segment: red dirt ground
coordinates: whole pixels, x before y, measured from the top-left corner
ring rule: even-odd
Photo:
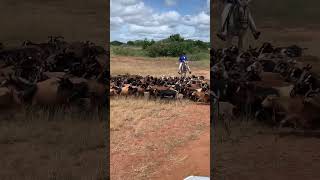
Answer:
[[[191,104],[190,106],[186,106],[183,111],[185,117],[173,118],[169,120],[161,127],[155,131],[149,130],[144,131],[143,135],[135,136],[133,130],[124,127],[119,131],[111,131],[111,139],[116,139],[120,141],[111,144],[111,179],[115,180],[152,179],[160,179],[173,180],[182,179],[190,175],[194,175],[209,176],[210,162],[210,138],[210,107],[206,105]]]
[[[161,172],[159,174],[161,173],[161,178],[160,176],[154,179],[160,179],[158,180],[167,179],[182,179],[188,176],[193,175],[206,176],[210,176],[210,148],[208,147],[210,144],[210,130],[205,132],[204,132],[198,140],[193,141],[189,143],[184,146],[177,149],[176,156],[183,155],[187,158],[183,163],[178,166],[172,167],[172,169],[165,169]]]
[[[252,136],[242,137],[237,142],[227,142],[216,144],[216,171],[215,173],[216,179],[235,180],[303,180],[320,180],[320,171],[319,173],[320,165],[320,151],[319,153],[320,143],[319,139],[310,137],[299,137],[291,135],[285,137],[281,137],[269,134],[256,134]]]

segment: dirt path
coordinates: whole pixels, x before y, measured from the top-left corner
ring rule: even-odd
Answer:
[[[289,135],[281,137],[264,127],[251,126],[245,127],[243,126],[241,132],[239,130],[233,129],[234,134],[232,139],[221,141],[221,137],[215,137],[215,152],[216,158],[215,175],[216,179],[235,180],[267,180],[271,179],[278,180],[299,180],[303,179],[310,180],[315,180],[320,179],[320,175],[319,171],[320,165],[320,154],[318,149],[320,148],[320,142],[318,138]],[[258,129],[258,131],[253,133],[253,129]]]
[[[157,129],[147,128],[152,126],[162,119],[153,119],[143,124],[139,124],[134,126],[129,122],[118,131],[111,131],[111,177],[113,180],[154,179],[159,179],[174,180],[191,175],[209,175],[209,150],[209,136],[210,128],[209,130],[210,121],[209,117],[210,113],[208,105],[202,105],[190,104],[181,109],[183,116],[170,118],[166,120]],[[136,126],[144,129],[143,133],[137,134],[135,132]],[[160,177],[161,174],[168,174],[164,177]]]
[[[169,168],[171,169],[161,168],[163,170],[157,174],[160,174],[153,179],[160,179],[158,180],[167,179],[183,179],[188,176],[192,175],[201,176],[210,176],[210,150],[209,146],[210,138],[210,129],[200,135],[199,139],[193,141],[189,143],[182,147],[179,147],[175,153],[176,157],[183,155],[183,159],[184,161],[179,164],[177,164]],[[168,165],[164,164],[160,166],[163,167]]]

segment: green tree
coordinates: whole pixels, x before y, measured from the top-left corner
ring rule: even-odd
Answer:
[[[127,45],[133,46],[134,44],[134,42],[133,41],[129,41],[128,40]]]
[[[155,42],[153,39],[149,41],[150,40],[144,39],[143,43],[142,48],[145,49],[154,44]]]
[[[113,41],[109,44],[116,46],[119,46],[125,44],[123,42],[117,41]]]
[[[184,38],[179,35],[181,34],[173,34],[175,35],[171,35],[169,38],[170,41],[175,41],[180,42],[184,41]]]

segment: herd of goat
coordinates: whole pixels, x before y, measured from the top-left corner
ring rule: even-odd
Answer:
[[[103,105],[107,104],[107,70],[106,66],[107,52],[103,47],[94,44],[90,42],[77,42],[69,43],[64,41],[63,37],[49,37],[48,42],[42,43],[36,43],[28,41],[23,42],[20,46],[11,47],[7,47],[1,44],[0,49],[0,110],[4,110],[14,107],[29,107],[38,106],[51,108],[56,105],[66,107],[74,106],[88,110],[98,110],[101,114]]]
[[[208,81],[202,76],[197,77],[193,75],[190,77],[168,77],[164,76],[160,77],[146,76],[145,77],[138,75],[119,75],[111,77],[110,92],[110,96],[138,96],[148,98],[159,98],[163,99],[164,98],[178,99],[187,98],[199,102],[210,103],[210,85]]]
[[[107,104],[109,91],[111,96],[140,96],[146,98],[169,98],[180,99],[185,98],[200,102],[209,103],[211,99],[218,104],[217,108],[222,115],[226,115],[229,120],[241,116],[266,122],[272,125],[291,126],[298,128],[311,129],[318,128],[320,124],[320,114],[316,113],[320,110],[320,80],[312,70],[312,66],[303,62],[303,49],[295,45],[287,47],[275,47],[269,43],[265,43],[259,48],[250,48],[244,52],[235,47],[220,49],[210,49],[212,65],[210,78],[214,83],[210,85],[209,81],[202,76],[178,77],[160,77],[132,75],[123,75],[111,76],[109,82],[106,61],[109,53],[102,47],[89,42],[78,42],[68,43],[61,37],[50,37],[47,43],[35,43],[28,41],[17,47],[7,47],[0,43],[0,111],[15,107],[29,107],[38,106],[51,108],[56,105],[66,107],[79,107],[81,111],[98,109],[100,115],[105,104]]]
[[[316,73],[312,71],[312,66],[303,62],[303,49],[295,45],[287,47],[275,47],[269,43],[264,43],[261,48],[250,48],[245,51],[241,51],[237,48],[233,47],[222,49],[212,49],[211,54],[211,59],[215,64],[211,68],[213,81],[212,90],[218,99],[219,114],[228,116],[227,119],[233,119],[240,116],[265,122],[273,126],[275,125],[281,127],[288,126],[296,128],[311,129],[319,128],[320,116],[318,112],[320,110],[319,87],[320,89],[319,79]]]

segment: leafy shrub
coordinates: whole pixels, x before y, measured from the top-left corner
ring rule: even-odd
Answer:
[[[153,57],[163,56],[167,56],[167,53],[165,49],[166,47],[164,43],[156,43],[152,45],[147,48],[146,51],[148,56]]]
[[[189,59],[193,61],[197,61],[202,59],[206,59],[209,54],[208,49],[210,47],[210,43],[197,40],[186,40],[179,34],[173,34],[167,38],[156,42],[153,40],[143,39],[145,40],[127,41],[126,45],[114,47],[112,52],[115,54],[127,56],[138,56],[161,57],[175,57],[180,56],[184,52],[188,55]]]
[[[129,41],[128,40],[127,45],[133,46],[134,44],[134,42],[133,41]]]
[[[113,41],[109,43],[111,44],[110,45],[116,46],[120,46],[124,44],[125,43],[123,43],[119,41]]]
[[[145,49],[150,46],[154,44],[156,42],[153,40],[150,41],[146,39],[143,41],[142,48]]]
[[[112,52],[113,53],[117,55],[126,56],[146,56],[146,55],[145,51],[141,49],[137,49],[131,48],[127,46],[116,46],[111,48]]]
[[[147,48],[146,50],[149,56],[153,57],[164,56],[176,57],[181,55],[184,52],[190,54],[201,51],[201,49],[195,46],[194,45],[193,43],[183,42],[161,42],[157,42]]]
[[[181,34],[176,34],[169,36],[169,38],[168,39],[173,42],[183,42],[184,40],[184,38],[179,35]]]
[[[133,46],[142,47],[144,49],[151,45],[155,43],[155,41],[153,39],[149,40],[145,38],[146,39],[142,40],[128,41],[126,44],[129,46]]]

